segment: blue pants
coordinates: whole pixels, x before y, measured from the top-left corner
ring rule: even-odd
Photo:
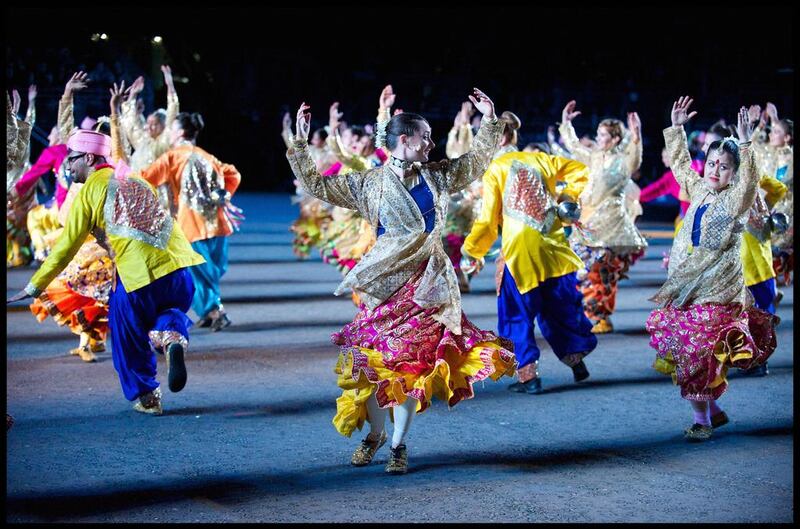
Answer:
[[[210,311],[220,308],[222,304],[220,294],[220,280],[227,270],[228,264],[228,237],[220,236],[191,243],[192,248],[207,260],[204,264],[196,265],[189,268],[195,285],[195,292],[191,307],[199,317],[205,317]]]
[[[574,272],[563,276],[547,279],[532,290],[524,294],[520,293],[507,266],[503,274],[498,302],[498,334],[514,342],[514,352],[520,368],[537,361],[541,354],[534,337],[534,319],[538,322],[543,335],[559,359],[571,354],[593,351],[597,344],[597,337],[591,332],[592,324],[584,313],[582,305],[582,295],[577,289],[577,278]]]
[[[748,287],[755,300],[756,307],[772,314],[775,314],[776,310],[774,304],[775,297],[777,292],[776,289],[775,278],[771,278],[767,280]]]
[[[170,273],[144,287],[128,293],[118,275],[116,289],[111,292],[109,302],[109,335],[112,351],[113,364],[118,373],[125,398],[131,401],[157,388],[159,384],[155,379],[157,362],[155,354],[150,346],[150,335],[151,331],[178,333],[188,342],[188,328],[193,324],[186,314],[190,307],[194,290],[191,276],[187,269],[183,268]]]

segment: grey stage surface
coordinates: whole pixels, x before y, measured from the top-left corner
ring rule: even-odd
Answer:
[[[328,337],[356,314],[350,299],[332,296],[340,274],[315,255],[309,262],[296,262],[291,253],[288,225],[297,213],[286,195],[237,195],[247,217],[242,232],[231,237],[231,267],[222,282],[223,300],[235,325],[219,333],[192,328],[186,389],[175,395],[165,390],[165,416],[153,417],[136,414],[122,395],[109,352],[93,365],[66,354],[78,339],[51,321],[39,325],[23,303],[9,307],[7,319],[7,402],[16,423],[7,436],[6,521],[112,522],[491,521],[546,522],[793,522],[793,289],[787,288],[779,311],[778,346],[766,378],[745,378],[732,372],[729,392],[720,400],[732,420],[705,444],[686,444],[681,431],[691,423],[691,410],[671,381],[651,368],[654,356],[643,324],[653,305],[646,300],[666,278],[659,259],[670,241],[657,238],[620,288],[614,334],[600,336],[600,345],[586,361],[592,378],[578,386],[543,340],[542,368],[546,393],[534,397],[507,392],[508,379],[476,385],[476,399],[462,402],[450,411],[440,402],[414,420],[409,438],[410,474],[396,477],[383,474],[388,448],[383,447],[370,467],[352,468],[348,460],[362,433],[343,439],[331,424],[338,392],[333,371],[337,352]],[[474,292],[464,296],[464,311],[479,327],[497,329],[492,264],[473,282]],[[34,270],[17,268],[7,273],[9,294],[23,287]],[[160,380],[165,380],[163,357],[159,360]]]

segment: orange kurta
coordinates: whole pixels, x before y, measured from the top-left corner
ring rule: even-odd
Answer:
[[[165,184],[169,186],[172,214],[178,221],[185,235],[190,242],[221,236],[228,236],[233,232],[233,228],[223,212],[224,208],[208,201],[216,189],[223,189],[232,195],[240,185],[241,175],[233,165],[223,163],[215,157],[197,146],[186,143],[170,150],[159,157],[149,166],[141,171],[141,177],[157,187]]]

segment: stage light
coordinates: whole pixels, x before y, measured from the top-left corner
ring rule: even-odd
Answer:
[[[105,33],[103,33],[98,37],[102,40],[108,40],[108,35]]]
[[[100,35],[96,33],[95,33],[91,35],[90,40],[94,42],[96,42],[100,39]]]
[[[161,36],[154,36],[152,40],[152,43],[155,44],[161,44],[163,40]]]

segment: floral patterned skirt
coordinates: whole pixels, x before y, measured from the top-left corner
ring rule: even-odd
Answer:
[[[614,312],[619,281],[627,278],[628,269],[644,254],[644,250],[632,252],[618,253],[606,248],[596,248],[582,247],[575,250],[587,266],[587,270],[577,276],[581,279],[580,288],[583,295],[584,312],[588,318],[595,321],[607,319]]]
[[[374,392],[380,407],[385,408],[401,404],[410,396],[420,401],[417,413],[421,413],[429,407],[433,397],[446,401],[451,407],[460,401],[474,397],[473,384],[487,378],[494,380],[515,374],[516,363],[511,344],[498,338],[493,332],[480,330],[462,314],[462,335],[455,335],[433,317],[437,309],[422,309],[412,299],[422,276],[422,267],[409,281],[386,301],[371,311],[363,305],[353,321],[332,335],[332,342],[340,346],[340,354],[335,369],[342,394],[337,400],[337,413],[332,422],[341,434],[349,437],[356,428],[361,429],[367,417],[366,401]]]
[[[748,369],[763,364],[776,348],[775,326],[779,323],[779,318],[753,306],[745,310],[738,304],[726,304],[705,303],[678,310],[670,306],[652,311],[646,323],[646,327],[651,336],[650,344],[658,353],[653,367],[659,372],[672,375],[674,383],[680,386],[682,397],[689,400],[702,401],[717,400],[726,390],[728,385],[726,375],[730,367]]]

